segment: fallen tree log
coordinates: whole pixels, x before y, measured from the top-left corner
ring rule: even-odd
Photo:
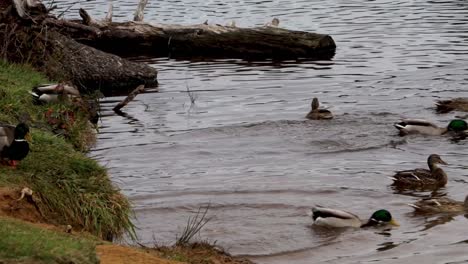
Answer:
[[[334,56],[336,46],[332,38],[328,35],[289,30],[271,26],[252,28],[240,28],[233,26],[210,25],[204,24],[189,26],[153,24],[138,22],[108,22],[102,21],[96,22],[83,10],[79,10],[84,21],[69,21],[61,24],[51,21],[61,32],[80,42],[111,53],[122,55],[136,55],[167,56],[173,58],[231,58],[254,59],[328,59]]]
[[[84,92],[89,91],[99,90],[106,94],[118,93],[130,91],[136,86],[143,84],[147,87],[157,87],[157,70],[143,63],[136,63],[80,43],[58,32],[50,24],[50,20],[59,23],[66,23],[66,21],[58,20],[45,14],[32,16],[28,14],[23,17],[11,7],[0,10],[2,14],[0,22],[0,32],[3,32],[3,38],[0,44],[0,56],[8,61],[20,63],[29,63],[53,79],[59,81],[71,81]],[[81,33],[80,25],[73,22],[72,26],[76,26]]]

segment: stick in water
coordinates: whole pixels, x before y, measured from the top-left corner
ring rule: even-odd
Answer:
[[[113,109],[113,111],[118,112],[120,111],[120,109],[127,105],[129,102],[133,100],[136,96],[137,95],[145,90],[145,86],[144,85],[140,85],[135,89],[122,101],[117,104]]]

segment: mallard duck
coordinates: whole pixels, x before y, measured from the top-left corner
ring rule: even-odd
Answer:
[[[79,91],[73,86],[66,84],[61,83],[57,84],[47,84],[39,85],[33,88],[31,92],[30,92],[33,98],[36,103],[48,103],[55,102],[59,101],[61,97],[64,98],[78,98],[80,95]]]
[[[366,221],[362,221],[359,217],[354,214],[345,211],[334,209],[317,206],[317,207],[312,208],[312,216],[314,223],[314,225],[332,227],[365,227],[390,224],[391,225],[399,226],[398,222],[392,218],[392,216],[389,211],[382,209],[374,212],[370,218]]]
[[[271,22],[267,22],[265,25],[265,27],[278,27],[279,23],[280,22],[278,18],[273,18]]]
[[[3,124],[0,125],[0,157],[1,161],[5,162],[12,167],[16,167],[19,161],[25,158],[29,152],[29,145],[28,143],[31,139],[29,132],[29,127],[23,123],[19,123],[16,127],[11,125]]]
[[[464,202],[454,200],[446,197],[430,198],[424,199],[417,202],[413,204],[407,204],[414,208],[416,212],[425,213],[460,213],[468,211],[468,194],[465,198]]]
[[[453,132],[457,133],[462,132],[466,132],[468,129],[468,125],[466,121],[460,119],[456,119],[451,121],[446,128],[442,127],[439,127],[433,123],[425,120],[415,119],[406,119],[394,124],[394,126],[398,129],[401,136],[411,134],[436,135],[442,135],[448,132]]]
[[[332,113],[328,110],[324,109],[319,109],[319,102],[317,98],[313,98],[311,105],[312,109],[311,110],[306,116],[306,118],[314,120],[327,119],[332,119],[333,117]]]
[[[391,179],[393,180],[393,185],[401,187],[409,188],[428,187],[442,187],[446,185],[447,181],[447,175],[442,169],[438,167],[438,164],[448,165],[441,158],[438,154],[431,154],[428,158],[427,162],[430,170],[420,168],[411,170],[398,171]]]
[[[454,98],[456,99],[446,100],[440,100],[436,102],[436,111],[439,113],[447,113],[454,110],[468,112],[468,98]]]

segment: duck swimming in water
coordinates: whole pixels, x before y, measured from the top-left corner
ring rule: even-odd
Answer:
[[[427,162],[430,170],[421,168],[410,170],[399,171],[390,179],[394,180],[392,185],[399,187],[408,188],[436,188],[445,186],[447,182],[447,175],[442,169],[438,167],[438,164],[448,165],[441,158],[438,154],[431,154],[428,158]]]
[[[466,121],[459,119],[451,120],[447,127],[440,127],[431,122],[425,120],[415,119],[405,119],[393,125],[398,129],[401,136],[412,134],[432,135],[434,136],[439,135],[443,135],[449,132],[462,133],[466,133],[468,129],[468,125]]]
[[[440,100],[436,102],[436,111],[439,113],[447,113],[454,110],[468,112],[468,98],[453,98],[455,99],[445,100]]]
[[[16,127],[11,125],[3,124],[0,125],[0,160],[10,166],[16,168],[17,164],[28,155],[29,151],[29,145],[28,143],[31,139],[29,132],[29,127],[23,123],[19,123]]]
[[[306,118],[313,120],[332,119],[333,117],[332,113],[328,110],[324,109],[319,109],[319,102],[317,98],[313,98],[311,105],[312,109],[311,110],[306,116]]]
[[[393,218],[389,211],[382,209],[374,212],[370,218],[366,221],[361,220],[359,217],[354,214],[341,210],[317,206],[312,209],[313,224],[319,226],[323,226],[336,228],[343,227],[366,227],[391,224],[389,225],[399,226],[399,223],[395,220]]]
[[[407,204],[414,208],[416,212],[423,213],[461,213],[468,212],[468,194],[463,202],[457,201],[446,197],[430,198],[424,199],[417,202],[413,204]]]

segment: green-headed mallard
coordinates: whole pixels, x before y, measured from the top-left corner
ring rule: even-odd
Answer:
[[[29,152],[29,146],[28,142],[31,138],[29,132],[29,127],[23,123],[19,123],[16,127],[14,126],[3,124],[0,125],[0,157],[1,161],[5,162],[12,167],[16,167],[17,163],[21,160],[25,158]]]
[[[32,89],[31,94],[33,98],[36,103],[47,103],[56,102],[60,100],[60,98],[78,98],[80,95],[79,91],[74,87],[70,85],[62,83],[57,84],[45,84],[36,86]]]
[[[459,213],[468,212],[468,194],[465,198],[464,202],[455,200],[445,197],[429,198],[421,200],[413,204],[408,204],[414,208],[416,212],[425,213]]]
[[[311,105],[312,109],[311,110],[306,116],[306,118],[314,120],[327,119],[332,119],[333,117],[332,113],[328,110],[324,109],[319,109],[319,102],[317,98],[313,98]]]
[[[366,221],[361,220],[358,216],[348,212],[340,210],[317,206],[312,209],[312,217],[315,225],[321,226],[334,227],[367,227],[371,226],[384,225],[388,224],[398,226],[398,222],[392,218],[392,216],[389,211],[382,209],[374,212],[370,218]]]
[[[425,120],[415,119],[406,119],[394,124],[394,126],[398,129],[401,136],[411,134],[436,135],[442,135],[448,132],[456,132],[454,133],[466,132],[468,129],[468,125],[466,121],[459,119],[451,120],[447,127],[439,127],[433,123]]]
[[[442,169],[438,167],[438,164],[442,164],[447,165],[447,163],[441,159],[439,155],[435,154],[431,154],[428,158],[427,162],[430,170],[420,168],[411,170],[398,171],[392,178],[394,186],[408,188],[425,188],[442,187],[446,185],[447,181],[447,175]]]
[[[436,111],[439,113],[447,113],[454,110],[468,112],[468,98],[453,98],[455,99],[447,100],[440,100],[436,102]]]

